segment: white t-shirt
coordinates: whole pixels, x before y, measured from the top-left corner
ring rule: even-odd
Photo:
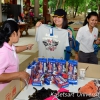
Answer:
[[[98,36],[98,30],[95,26],[93,29],[92,33],[90,33],[88,25],[84,25],[86,26],[81,27],[78,31],[76,38],[76,39],[80,44],[79,50],[84,52],[85,53],[89,53],[94,52],[93,44],[94,40],[96,40]]]
[[[36,41],[38,42],[39,52],[39,57],[43,57],[50,58],[54,57],[55,58],[64,58],[64,51],[65,47],[69,46],[68,35],[68,31],[64,29],[53,27],[55,28],[51,28],[51,26],[43,24],[41,26],[36,29]],[[50,36],[50,35],[53,31],[53,36]]]

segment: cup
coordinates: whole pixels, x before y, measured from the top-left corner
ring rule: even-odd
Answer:
[[[83,80],[85,79],[85,73],[86,69],[82,69],[84,68],[80,69],[79,70],[79,78]]]

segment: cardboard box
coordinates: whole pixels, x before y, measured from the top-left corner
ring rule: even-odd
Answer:
[[[97,78],[98,79],[99,78],[100,79],[100,65],[97,65],[97,64],[80,63],[78,62],[78,76],[79,76],[79,70],[80,68],[84,68],[84,69],[88,67],[88,69],[86,70],[86,77],[88,77],[88,78]],[[66,63],[66,69],[68,73],[68,63]],[[88,66],[89,66],[89,67]]]
[[[25,83],[23,81],[19,80],[15,80],[11,81],[1,92],[0,90],[0,100],[13,100],[21,91],[25,86]],[[86,77],[93,78],[100,78],[100,65],[92,64],[82,63],[78,63],[78,72],[79,74],[79,69],[82,68],[87,68],[88,67],[87,71],[86,72]]]
[[[100,65],[96,65],[96,64],[88,64],[88,63],[78,63],[78,74],[79,74],[79,70],[80,68],[87,68],[88,67],[88,69],[86,70],[86,77],[88,77],[88,78],[99,78],[100,79]],[[89,67],[88,66],[89,66]]]
[[[0,90],[0,100],[13,100],[18,94],[18,92],[19,94],[24,87],[25,87],[25,83],[23,81],[19,80],[15,80],[11,81],[1,92]]]

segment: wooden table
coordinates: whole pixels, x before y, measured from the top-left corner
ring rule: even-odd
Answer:
[[[22,23],[18,24],[20,28],[20,38],[22,35],[23,31],[25,31],[27,36],[28,34],[29,36],[28,29],[28,23],[23,23],[21,24]]]

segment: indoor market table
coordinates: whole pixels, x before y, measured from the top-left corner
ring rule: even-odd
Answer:
[[[45,87],[47,90],[49,88],[53,90],[59,90],[59,89],[55,84],[51,83],[51,85],[42,84],[44,85],[42,86],[34,86],[30,85],[27,87],[26,85],[25,87],[14,100],[28,100],[28,96],[33,94],[35,91],[33,88],[34,87],[38,89],[39,90],[43,87]],[[70,91],[68,92],[71,92],[78,93],[78,89],[86,84],[92,80],[96,79],[94,78],[86,78],[83,80],[78,79],[78,84],[76,85],[71,85],[71,83],[68,87],[64,88]]]

